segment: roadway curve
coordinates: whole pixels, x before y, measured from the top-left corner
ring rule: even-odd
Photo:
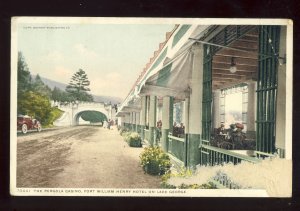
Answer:
[[[75,127],[68,127],[50,131],[45,131],[41,133],[31,133],[17,138],[17,187],[26,187],[31,188],[35,187],[46,188],[159,188],[160,179],[158,177],[145,174],[139,164],[139,155],[143,149],[139,148],[131,148],[126,144],[118,133],[116,129],[110,130],[94,126],[79,126]]]

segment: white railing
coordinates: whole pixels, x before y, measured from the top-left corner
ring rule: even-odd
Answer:
[[[95,107],[108,108],[112,105],[107,105],[104,103],[87,102],[81,102],[75,103],[65,102],[51,101],[51,103],[52,107],[65,108],[83,107]]]

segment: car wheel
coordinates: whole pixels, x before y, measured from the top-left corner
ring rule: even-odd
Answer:
[[[41,124],[38,124],[37,131],[40,132],[41,132],[42,129]]]
[[[23,124],[22,127],[22,133],[25,134],[27,133],[28,129],[27,125],[25,124]]]

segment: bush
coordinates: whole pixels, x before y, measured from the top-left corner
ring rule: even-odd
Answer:
[[[182,189],[217,189],[216,185],[214,183],[210,182],[204,184],[198,185],[200,184],[188,184],[190,185],[184,184],[182,184],[177,188]]]
[[[50,114],[49,112],[49,116],[47,120],[47,124],[43,125],[43,127],[49,127],[53,126],[53,122],[59,118],[63,113],[64,112],[59,109],[54,107],[53,109],[52,107]]]
[[[126,141],[130,147],[142,147],[142,142],[141,138],[138,133],[135,132],[131,132],[124,128],[125,129],[121,129],[120,133],[123,137],[125,142]]]
[[[125,138],[126,141],[130,147],[142,147],[141,138],[138,133],[134,132],[133,133],[129,133]]]
[[[33,116],[40,121],[42,125],[49,125],[50,123],[49,118],[51,118],[50,116],[51,110],[52,112],[51,104],[48,98],[47,97],[35,92],[31,91],[26,91],[28,92],[23,92],[20,94],[18,94],[18,113],[21,114],[25,114],[31,116]]]
[[[124,141],[128,142],[130,134],[132,133],[130,132],[124,132],[123,131],[122,136],[124,139]]]
[[[148,147],[141,153],[140,157],[141,161],[141,165],[146,174],[147,173],[153,175],[162,175],[166,173],[170,170],[171,164],[171,162],[169,156],[160,148],[156,146],[154,147]]]
[[[121,136],[124,136],[124,132],[125,133],[129,132],[129,130],[125,128],[121,128],[119,131]]]
[[[189,178],[194,174],[192,170],[182,167],[179,171],[180,172],[172,173],[170,170],[167,174],[163,175],[162,180],[161,187],[167,189],[215,189],[217,188],[215,184],[213,182],[209,182],[202,184],[193,183],[195,184],[188,184],[182,183],[179,185],[175,185],[168,183],[168,180],[171,178]]]
[[[168,183],[168,181],[171,177],[175,177],[186,178],[190,177],[193,173],[190,169],[187,169],[183,167],[179,168],[181,169],[175,171],[175,172],[170,170],[168,173],[162,176],[162,182],[161,184],[162,188],[171,189],[173,189],[180,188]]]

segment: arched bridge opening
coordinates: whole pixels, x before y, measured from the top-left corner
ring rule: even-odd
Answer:
[[[75,125],[90,124],[103,124],[103,122],[108,120],[107,116],[103,113],[99,111],[91,110],[83,110],[85,111],[78,112],[74,117],[74,119]]]

